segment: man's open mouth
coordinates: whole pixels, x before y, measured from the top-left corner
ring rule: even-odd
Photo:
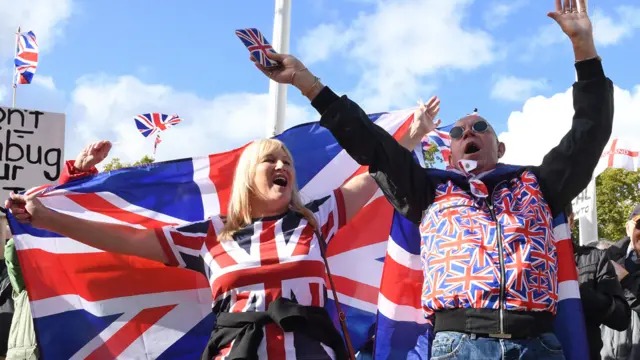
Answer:
[[[464,149],[464,154],[472,154],[477,152],[480,150],[479,146],[472,142],[468,142],[470,143],[467,143]]]

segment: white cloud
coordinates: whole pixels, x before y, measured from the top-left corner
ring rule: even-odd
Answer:
[[[340,66],[341,60],[337,60],[333,51],[347,58],[344,62],[358,67],[361,77],[355,90],[349,94],[361,103],[368,112],[373,112],[414,105],[419,96],[426,97],[433,88],[433,84],[426,78],[446,69],[469,71],[490,63],[496,59],[496,45],[491,35],[480,29],[468,27],[469,7],[473,0],[391,0],[377,3],[373,12],[363,12],[348,25],[324,24],[313,30],[302,39],[303,56],[307,56],[316,61],[330,58],[334,66]],[[308,50],[318,44],[324,45],[314,51]],[[333,38],[336,43],[329,42]]]
[[[636,30],[640,29],[640,7],[624,5],[615,8],[615,16],[605,13],[599,8],[593,10],[590,15],[592,22],[594,37],[597,46],[612,46],[617,44],[621,41],[632,36]],[[534,51],[541,47],[545,47],[569,41],[564,33],[558,28],[560,27],[554,22],[541,27],[530,43],[530,51]]]
[[[511,101],[522,101],[532,96],[537,92],[547,88],[547,82],[543,79],[526,79],[513,76],[503,76],[498,78],[493,87],[491,92],[491,96],[496,99]]]
[[[52,48],[56,40],[62,33],[62,24],[71,16],[72,10],[72,0],[31,0],[27,1],[5,0],[0,0],[0,46],[0,61],[14,56],[15,34],[18,26],[22,27],[21,31],[25,31],[33,30],[36,35],[41,51],[45,52]]]
[[[115,144],[111,156],[120,158],[127,162],[137,160],[144,155],[153,153],[153,139],[145,139],[137,130],[133,117],[141,113],[160,112],[171,114],[177,113],[183,118],[183,122],[162,133],[162,143],[158,146],[157,161],[204,155],[229,150],[243,145],[248,141],[264,137],[266,133],[266,117],[269,99],[267,94],[240,93],[221,95],[209,100],[192,93],[177,91],[165,85],[147,84],[132,76],[112,77],[99,75],[81,78],[71,96],[71,104],[67,111],[67,123],[68,131],[66,151],[67,157],[72,156],[89,142],[101,139],[112,140]],[[304,107],[288,104],[285,129],[301,122],[317,120],[319,117],[310,105]]]
[[[507,149],[505,156],[502,160],[506,163],[533,165],[540,164],[544,155],[556,145],[570,128],[573,116],[572,97],[572,90],[570,89],[563,93],[556,94],[548,98],[540,96],[528,99],[524,104],[522,111],[512,112],[508,120],[508,130],[499,135],[501,141],[505,142]],[[612,138],[618,136],[633,139],[640,139],[640,126],[637,115],[637,110],[640,106],[640,84],[631,90],[627,90],[616,87],[614,96],[615,110]]]
[[[34,77],[32,82],[35,86],[36,85],[40,86],[48,90],[54,91],[56,90],[56,86],[55,85],[52,77],[43,75],[38,75]]]
[[[326,60],[335,52],[344,50],[351,40],[351,33],[343,26],[339,24],[321,24],[307,33],[299,42],[299,48],[298,48],[300,59],[307,65]]]
[[[483,17],[485,24],[488,28],[494,28],[506,23],[508,17],[527,4],[528,0],[516,0],[514,1],[500,1],[502,2],[494,1],[488,5],[488,9],[484,12]]]
[[[609,16],[599,11],[592,15],[593,21],[594,35],[597,45],[607,46],[616,44],[625,38],[631,37],[636,30],[640,28],[640,7],[626,6],[618,6],[615,11],[617,14],[617,19]]]

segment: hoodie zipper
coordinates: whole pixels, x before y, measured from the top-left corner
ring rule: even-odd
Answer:
[[[485,198],[485,201],[489,209],[492,218],[496,224],[496,238],[498,246],[499,253],[500,271],[500,291],[499,306],[500,328],[500,334],[505,334],[504,329],[504,313],[505,291],[505,280],[506,276],[505,272],[503,243],[502,232],[501,226],[497,219],[494,209],[493,204],[493,190],[506,181],[504,180],[495,185],[489,197]]]

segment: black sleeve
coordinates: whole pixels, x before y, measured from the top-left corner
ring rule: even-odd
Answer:
[[[544,197],[551,208],[553,215],[557,216],[588,184],[601,155],[611,135],[614,110],[613,91],[613,84],[605,75],[600,60],[592,59],[575,64],[578,80],[573,86],[573,106],[575,111],[571,128],[558,145],[547,154],[536,171]]]
[[[625,298],[631,309],[632,310],[640,313],[640,272],[634,272],[636,273],[629,274],[621,280],[621,284],[624,291]]]
[[[600,258],[597,265],[595,277],[596,292],[600,295],[585,300],[591,302],[589,309],[585,309],[585,313],[590,310],[590,316],[600,317],[601,323],[615,330],[622,331],[628,328],[631,317],[631,311],[629,305],[625,299],[625,295],[614,268],[610,261],[610,259],[605,251],[599,251]]]
[[[425,170],[415,161],[411,152],[403,147],[386,131],[372,122],[360,106],[345,96],[339,97],[329,88],[325,87],[311,103],[321,115],[320,125],[328,129],[338,142],[357,163],[364,166],[369,166],[369,171],[376,181],[390,203],[409,220],[416,224],[420,223],[423,211],[433,202],[436,187],[428,177]]]

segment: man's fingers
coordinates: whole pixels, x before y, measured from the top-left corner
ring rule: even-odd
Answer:
[[[10,198],[14,204],[17,203],[26,203],[27,197],[24,195],[19,194],[15,193],[10,193]]]

